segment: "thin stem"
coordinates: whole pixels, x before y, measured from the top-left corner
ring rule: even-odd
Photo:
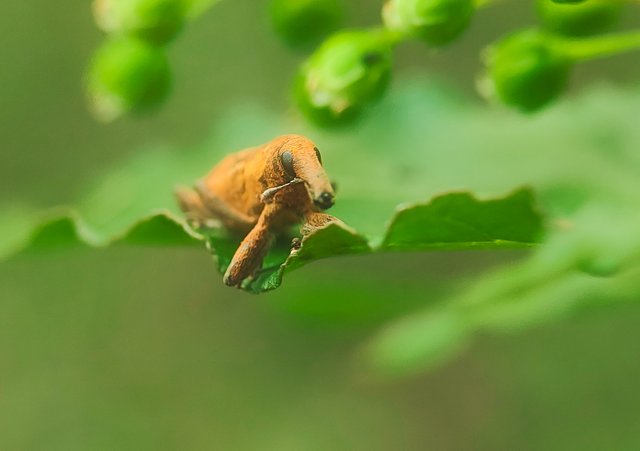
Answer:
[[[577,62],[591,60],[615,55],[635,50],[640,50],[640,31],[633,31],[624,33],[612,34],[585,39],[577,40],[557,38],[556,44],[560,49]]]
[[[500,2],[505,1],[503,0],[473,0],[474,2],[474,6],[478,9],[487,7]]]
[[[392,30],[384,29],[384,36],[387,43],[392,47],[394,47],[403,42],[412,39],[411,37],[404,33],[397,31]]]
[[[187,10],[187,14],[188,18],[192,20],[197,18],[204,13],[215,4],[220,0],[186,0]]]

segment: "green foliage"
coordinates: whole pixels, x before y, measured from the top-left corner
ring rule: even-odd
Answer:
[[[536,5],[538,14],[545,28],[553,32],[573,36],[584,36],[596,34],[606,31],[612,27],[619,19],[625,6],[623,0],[592,0],[584,1],[579,4],[561,3],[550,0],[538,0]]]
[[[411,374],[443,364],[468,344],[475,333],[514,332],[543,323],[561,320],[598,308],[609,307],[618,303],[637,302],[637,294],[640,289],[640,241],[636,232],[640,227],[638,208],[640,185],[633,174],[640,166],[635,148],[640,136],[631,124],[638,93],[634,92],[628,99],[615,101],[602,94],[550,114],[541,122],[535,121],[522,128],[510,122],[508,134],[519,135],[519,152],[525,151],[527,162],[553,157],[554,168],[547,164],[540,167],[539,180],[548,177],[558,180],[542,191],[541,204],[552,219],[544,245],[536,249],[531,257],[517,264],[491,272],[460,289],[454,290],[439,303],[387,326],[364,350],[369,370],[388,377]],[[517,170],[524,178],[529,171],[521,167]],[[544,131],[545,137],[535,137],[535,130]],[[499,145],[491,139],[493,145],[508,147],[507,141]],[[562,135],[567,142],[555,141]],[[574,173],[577,166],[582,174]]]
[[[271,0],[269,7],[270,19],[275,32],[285,43],[295,48],[306,48],[317,43],[340,26],[344,15],[344,6],[342,0]]]
[[[388,0],[383,9],[383,17],[385,25],[391,30],[401,33],[406,36],[420,39],[431,45],[440,46],[450,43],[464,32],[468,27],[475,11],[474,0]]]
[[[521,246],[526,243],[533,244],[542,236],[543,227],[540,216],[534,211],[530,190],[521,190],[506,198],[486,201],[480,201],[465,193],[454,193],[437,197],[427,204],[410,206],[399,211],[392,221],[382,244],[382,248],[396,250],[451,248],[491,248],[497,245],[506,247],[510,245]]]
[[[637,209],[640,187],[638,180],[640,133],[634,126],[640,94],[634,90],[623,94],[600,90],[573,103],[564,103],[534,119],[481,110],[445,93],[443,86],[405,83],[406,87],[394,93],[361,127],[359,134],[317,134],[328,173],[341,184],[337,202],[332,212],[360,233],[333,225],[307,238],[299,251],[290,254],[290,237],[284,237],[265,260],[263,271],[243,288],[254,292],[276,288],[286,274],[318,259],[338,255],[405,250],[490,249],[522,248],[520,262],[473,279],[455,280],[434,301],[383,329],[363,352],[369,368],[386,376],[399,376],[443,364],[473,340],[475,333],[515,331],[637,298],[640,262],[640,216]],[[240,239],[215,231],[192,232],[179,217],[172,195],[173,186],[195,180],[226,153],[272,138],[279,130],[296,128],[291,123],[278,121],[263,111],[242,110],[230,113],[219,125],[214,139],[195,150],[143,152],[106,175],[73,210],[78,213],[57,213],[44,220],[32,210],[16,207],[1,216],[9,219],[0,231],[0,252],[3,256],[33,254],[77,246],[79,240],[96,246],[112,242],[154,245],[187,245],[205,241],[224,270]],[[317,312],[328,304],[312,296],[284,305],[299,311]],[[358,307],[361,315],[383,319],[384,304],[376,301],[368,307]],[[305,289],[333,283],[328,279],[315,280],[305,279]],[[526,182],[534,190],[519,190],[501,198],[495,197]],[[385,228],[393,207],[406,201]],[[481,193],[481,201],[471,196],[469,192]],[[245,135],[248,127],[255,133],[250,138]],[[455,187],[458,191],[434,196]],[[353,274],[344,274],[347,286]],[[315,265],[305,270],[312,276]]]
[[[145,217],[140,217],[126,229],[112,235],[97,227],[90,225],[74,210],[66,208],[57,208],[42,212],[37,212],[26,209],[17,210],[6,207],[2,212],[11,216],[11,221],[5,222],[0,230],[3,236],[0,246],[0,261],[18,255],[32,256],[85,247],[103,247],[113,245],[179,246],[193,244],[203,238],[191,230],[182,219],[169,211],[160,211]]]
[[[105,42],[94,57],[87,78],[87,89],[91,107],[97,117],[107,121],[112,120],[124,113],[130,111],[144,111],[158,106],[166,97],[169,92],[171,84],[171,76],[169,64],[163,49],[154,46],[136,38],[119,37]]]
[[[16,203],[0,209],[0,259],[15,255],[15,260],[0,263],[0,366],[1,370],[0,449],[63,451],[136,449],[309,450],[470,449],[635,450],[638,442],[634,411],[640,399],[635,383],[640,375],[640,364],[633,358],[638,338],[640,278],[640,167],[639,90],[585,85],[586,81],[618,69],[617,79],[634,77],[634,60],[580,66],[579,91],[550,104],[540,114],[523,116],[461,97],[440,84],[411,82],[402,71],[446,70],[448,79],[471,81],[479,38],[518,27],[535,2],[495,2],[496,11],[479,11],[471,33],[444,54],[418,68],[435,50],[417,42],[399,50],[392,87],[354,128],[331,133],[309,127],[282,105],[283,83],[292,75],[294,59],[268,39],[263,8],[249,0],[228,2],[169,50],[185,91],[158,119],[129,120],[107,127],[88,124],[72,92],[87,48],[98,36],[69,4],[38,1],[2,3],[8,53],[2,79],[4,115],[3,197],[23,196],[38,205],[78,199],[67,208],[43,211]],[[330,211],[350,227],[329,226],[307,239],[300,251],[290,254],[290,236],[284,236],[265,261],[263,271],[240,291],[222,284],[209,253],[223,269],[239,241],[220,230],[193,231],[186,226],[171,194],[174,186],[192,183],[225,155],[284,133],[303,133],[319,144],[328,175],[339,184],[337,203]],[[622,42],[613,36],[554,41],[574,60]],[[396,378],[429,370],[429,375],[380,387],[376,377]],[[378,16],[375,7],[352,16],[359,25]],[[191,0],[190,19],[211,1]],[[275,107],[270,111],[245,103],[252,99]],[[256,297],[245,292],[272,289],[283,280],[282,287]],[[216,128],[207,134],[204,113]],[[360,358],[355,374],[347,359]]]
[[[94,0],[94,14],[97,25],[105,32],[120,35],[131,35],[147,41],[153,44],[165,44],[173,39],[183,28],[186,18],[186,8],[183,0]]]
[[[346,124],[358,117],[360,111],[364,106],[380,97],[388,87],[391,72],[392,58],[391,45],[388,33],[381,30],[359,30],[338,33],[327,40],[308,60],[302,67],[295,83],[295,96],[300,109],[311,121],[323,125]]]
[[[542,32],[535,30],[527,30],[510,35],[487,49],[485,56],[485,61],[491,93],[495,93],[506,104],[524,111],[535,111],[545,106],[556,99],[566,87],[572,63],[571,59],[555,44],[552,37]]]
[[[619,231],[599,231],[556,232],[531,258],[517,265],[499,270],[487,275],[468,288],[454,294],[440,305],[409,316],[384,328],[369,346],[368,361],[371,370],[385,376],[403,376],[444,364],[471,341],[471,335],[478,332],[512,332],[576,315],[588,310],[610,306],[616,303],[637,302],[636,296],[640,286],[640,241],[629,242],[631,228],[639,227],[638,214],[633,214],[633,225],[623,225],[619,218],[608,218],[606,209],[598,211],[594,210],[588,213],[593,223],[581,222],[589,227],[608,222],[624,228],[625,245],[615,234]],[[599,269],[605,269],[610,278],[593,277],[579,272],[586,260],[594,264],[594,259],[598,261]]]
[[[365,237],[352,230],[336,224],[331,224],[303,238],[299,249],[291,250],[289,240],[280,240],[266,258],[262,269],[254,279],[246,280],[242,288],[255,294],[280,287],[284,274],[319,259],[343,255],[369,253],[375,251],[397,250],[476,248],[497,248],[520,247],[534,244],[541,232],[540,218],[531,208],[530,192],[521,191],[501,200],[478,201],[465,194],[450,194],[439,197],[430,204],[406,208],[395,216],[381,246],[372,247]],[[117,244],[154,245],[158,246],[189,245],[200,239],[212,251],[220,272],[224,273],[242,237],[231,236],[223,230],[215,229],[192,230],[183,219],[174,215],[170,210],[160,211],[138,219],[123,231],[111,236],[102,229],[90,226],[74,211],[57,211],[37,215],[29,214],[28,219],[19,218],[10,230],[5,230],[5,240],[0,247],[0,258],[7,258],[17,254],[31,254],[84,246],[103,246]],[[486,220],[497,229],[489,231],[490,237],[478,230],[487,226]],[[439,232],[447,237],[434,239],[431,232]],[[466,205],[460,203],[461,197],[467,199]],[[440,229],[428,230],[439,223]],[[456,215],[463,219],[451,218]],[[502,212],[505,216],[495,216]]]
[[[380,377],[390,378],[404,376],[418,370],[425,370],[446,362],[463,349],[470,339],[468,327],[464,320],[450,311],[435,311],[423,316],[414,315],[386,327],[366,349],[363,354],[365,364],[368,370]]]
[[[389,181],[379,186],[385,188],[388,201],[382,204],[371,204],[369,199],[376,197],[358,177],[349,182],[342,177],[337,177],[348,192],[357,189],[366,189],[359,196],[338,200],[343,209],[335,213],[362,233],[332,226],[306,238],[300,250],[290,254],[290,237],[284,237],[267,257],[262,273],[243,288],[255,292],[276,288],[280,284],[283,274],[317,259],[337,255],[401,249],[509,248],[516,246],[529,246],[538,240],[542,228],[529,191],[519,191],[503,199],[479,201],[462,192],[440,195],[431,203],[403,207],[391,221],[388,231],[379,236],[377,231],[382,229],[391,209],[407,196],[393,176],[380,174],[380,179]],[[44,227],[45,233],[37,232],[38,242],[60,240],[65,245],[78,242],[100,246],[113,242],[133,243],[142,241],[141,234],[131,234],[144,226],[147,230],[166,231],[165,244],[186,244],[196,236],[212,249],[222,272],[237,248],[240,237],[229,236],[216,230],[190,231],[179,215],[171,191],[176,184],[194,179],[215,162],[207,148],[236,149],[243,144],[214,142],[188,157],[161,152],[142,154],[128,162],[118,171],[112,171],[93,188],[73,212],[51,213],[42,216],[32,214],[12,215],[19,219],[15,227],[24,231],[23,235],[7,234],[15,237],[6,249],[37,251],[33,245],[35,232]],[[351,156],[335,157],[336,162],[342,161],[345,169],[351,168],[350,158],[357,159],[361,170],[374,174],[380,171],[395,171],[389,154],[376,158],[368,152],[377,148],[382,150],[382,142],[368,134],[352,147]],[[266,121],[264,114],[253,120],[240,113],[236,122],[222,124],[220,129],[243,136],[247,125],[258,132],[264,130],[265,140],[287,126]],[[403,105],[437,110],[439,116],[445,118],[450,100],[425,99],[420,90],[413,89],[407,99],[402,100]],[[65,232],[48,236],[49,224],[65,222]],[[149,244],[163,244],[162,233],[149,234]],[[330,144],[323,146],[326,164],[332,166]],[[411,190],[420,189],[419,200],[429,196],[420,183]],[[477,232],[486,227],[494,229],[487,235]],[[179,239],[186,229],[189,239]],[[416,121],[416,115],[412,127],[422,128]],[[499,190],[511,188],[509,183]],[[337,149],[345,145],[333,144]],[[412,133],[401,133],[406,138]]]

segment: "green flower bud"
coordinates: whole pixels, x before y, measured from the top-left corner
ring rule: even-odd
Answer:
[[[609,29],[617,22],[621,15],[624,6],[622,1],[614,0],[587,0],[577,4],[562,3],[549,0],[537,0],[537,12],[544,25],[549,30],[561,34],[572,36],[586,36],[600,33]]]
[[[595,277],[609,277],[614,275],[622,269],[622,263],[615,260],[609,260],[605,258],[594,258],[583,260],[578,262],[578,269],[586,273]]]
[[[155,44],[165,44],[174,38],[183,27],[186,19],[186,7],[182,0],[94,0],[93,9],[96,22],[104,32],[116,34],[130,34]]]
[[[338,29],[342,22],[344,15],[344,6],[342,0],[271,0],[269,7],[270,18],[274,29],[277,34],[284,42],[293,47],[305,48],[317,45],[321,40],[334,31]]]
[[[170,89],[171,79],[170,69],[167,59],[163,50],[138,39],[121,37],[106,42],[96,53],[93,60],[87,76],[87,89],[91,108],[98,118],[107,121],[113,120],[125,113],[131,111],[141,111],[152,108],[160,104],[166,97]]]
[[[302,67],[295,83],[295,94],[298,105],[308,118],[317,124],[326,126],[349,122],[357,117],[365,105],[376,100],[385,92],[390,80],[392,61],[391,45],[385,32],[380,30],[343,31],[334,35],[324,42]]]
[[[553,100],[565,89],[572,66],[573,61],[551,37],[536,30],[525,30],[511,35],[492,45],[486,51],[485,56],[490,94],[496,94],[506,104],[514,107],[523,111],[534,111],[544,106]]]
[[[475,11],[474,0],[388,0],[383,9],[383,20],[387,28],[407,36],[419,38],[432,45],[439,46],[451,42],[467,29]]]

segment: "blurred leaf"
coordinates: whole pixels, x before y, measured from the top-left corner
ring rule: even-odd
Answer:
[[[438,325],[434,326],[434,319],[443,315],[469,333],[485,331],[498,332],[512,332],[544,323],[566,318],[580,312],[614,304],[640,301],[637,295],[640,290],[640,234],[640,211],[628,205],[611,203],[605,205],[589,204],[574,215],[575,223],[564,224],[552,230],[544,246],[540,246],[530,258],[518,264],[489,273],[466,288],[455,293],[439,305],[411,315],[385,328],[374,339],[369,348],[381,350],[369,356],[369,366],[380,374],[406,375],[444,363],[458,351],[464,347],[455,345],[457,340],[444,341],[438,333]],[[403,341],[409,335],[422,343],[411,343],[415,350],[400,368],[397,359],[407,353],[407,346]]]
[[[177,245],[189,245],[201,238],[186,225],[185,221],[168,211],[161,211],[139,219],[123,232],[116,235],[104,235],[87,225],[74,210],[59,208],[39,214],[30,214],[21,219],[19,229],[14,225],[15,230],[7,235],[3,234],[2,246],[0,250],[0,257],[5,259],[16,255],[25,254],[33,255],[79,247],[100,247],[118,244],[128,244],[158,246]],[[10,223],[4,223],[7,230]]]
[[[597,278],[581,273],[569,271],[559,274],[531,271],[528,262],[518,266],[497,271],[478,280],[477,284],[437,306],[408,316],[383,327],[365,349],[366,366],[369,370],[382,377],[405,377],[446,364],[471,343],[472,335],[479,332],[512,333],[543,324],[569,318],[594,309],[600,309],[623,303],[638,302],[637,294],[640,290],[640,266],[611,278]]]
[[[366,350],[365,356],[368,367],[380,376],[390,377],[407,374],[418,370],[424,370],[446,361],[458,352],[467,344],[468,338],[467,324],[459,317],[451,312],[445,310],[441,311],[431,311],[422,316],[414,315],[387,327]]]
[[[33,223],[34,210],[30,208],[22,205],[8,205],[1,209],[0,234],[0,260],[5,259],[19,252],[24,242],[28,240],[28,236]]]

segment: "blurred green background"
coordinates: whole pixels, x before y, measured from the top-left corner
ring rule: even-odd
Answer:
[[[526,252],[398,254],[343,258],[317,262],[290,275],[278,291],[257,297],[224,287],[207,254],[200,249],[152,249],[117,247],[102,251],[76,250],[2,263],[0,271],[0,449],[5,450],[353,450],[437,449],[452,450],[542,449],[551,450],[635,450],[640,448],[640,394],[636,387],[640,369],[635,353],[639,339],[640,305],[631,304],[509,336],[482,337],[464,356],[443,368],[410,380],[382,383],[370,380],[354,363],[354,353],[385,317],[425,304],[494,265],[520,260]],[[293,116],[288,96],[289,84],[301,57],[281,46],[266,24],[265,4],[247,0],[225,0],[187,28],[169,51],[175,78],[174,93],[156,116],[126,119],[107,126],[95,122],[87,113],[81,87],[84,67],[102,38],[92,22],[89,1],[31,1],[0,4],[0,104],[0,202],[22,202],[43,207],[74,202],[94,179],[145,147],[162,146],[179,149],[202,144],[229,110],[244,105],[265,105],[282,116]],[[480,47],[506,31],[534,20],[530,1],[512,1],[480,13],[469,33],[447,50],[435,53],[416,43],[400,48],[396,84],[407,74],[427,72],[448,80],[454,88],[472,97]],[[622,86],[640,77],[637,55],[580,67],[571,96],[604,77]],[[379,2],[350,1],[350,24],[378,24]],[[637,13],[624,18],[629,23],[637,23]]]

